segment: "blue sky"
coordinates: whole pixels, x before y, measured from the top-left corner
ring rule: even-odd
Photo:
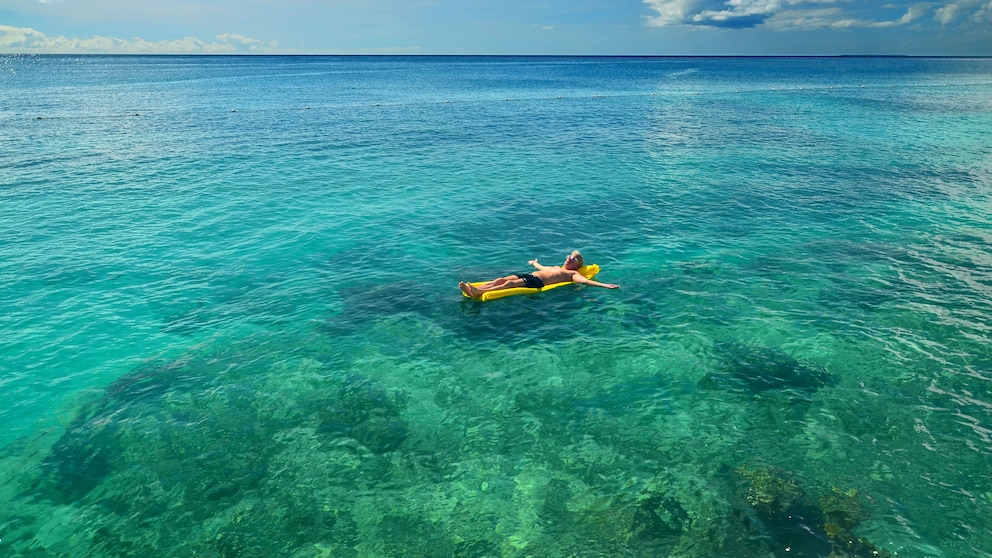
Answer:
[[[992,0],[884,1],[833,0],[153,0],[0,0],[0,53],[200,53],[417,54],[601,54],[634,55],[826,55],[841,54],[992,55]]]

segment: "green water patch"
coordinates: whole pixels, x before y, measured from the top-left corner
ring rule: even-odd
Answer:
[[[407,427],[400,415],[403,404],[403,396],[389,393],[369,379],[356,375],[349,375],[343,378],[336,398],[328,402],[317,411],[318,419],[317,433],[335,438],[348,438],[353,439],[374,453],[380,454],[394,450],[401,446],[407,437]]]
[[[218,350],[197,352],[174,362],[150,364],[114,383],[98,398],[84,406],[39,465],[36,478],[24,477],[22,499],[28,507],[70,506],[76,509],[93,551],[103,555],[157,554],[162,551],[236,555],[272,555],[311,541],[312,533],[347,527],[347,518],[326,509],[328,504],[315,502],[310,491],[287,489],[278,479],[288,466],[284,453],[301,437],[316,447],[344,447],[339,457],[357,454],[377,455],[390,451],[402,445],[407,430],[398,416],[402,398],[385,392],[372,381],[353,374],[337,374],[315,361],[305,360],[288,367],[283,354],[259,352],[257,347],[272,347],[258,338]],[[64,549],[79,542],[55,538],[58,530],[24,524],[21,528],[50,534],[25,545],[17,542],[17,533],[7,537],[16,548]],[[336,476],[350,492],[358,488],[349,480]]]
[[[208,272],[204,267],[199,274],[192,273],[176,280],[183,288],[151,300],[151,305],[161,322],[161,332],[168,334],[175,334],[189,337],[228,324],[251,324],[261,327],[275,328],[285,326],[313,311],[311,306],[314,300],[335,301],[335,292],[324,277],[310,276],[316,271],[308,269],[305,274],[283,272],[257,276],[241,273],[239,269],[222,272],[212,269]]]
[[[793,375],[802,364],[775,352],[738,345],[698,352],[665,336],[639,340],[567,335],[552,342],[499,345],[472,342],[413,312],[368,321],[360,334],[253,335],[240,340],[206,344],[173,361],[148,363],[115,383],[81,409],[55,442],[20,473],[3,544],[26,556],[65,553],[125,556],[138,554],[272,556],[568,556],[583,555],[786,556],[786,547],[861,557],[863,548],[879,548],[859,533],[877,510],[856,485],[832,484],[830,474],[810,478],[803,457],[785,457],[802,439],[810,420],[781,412],[790,406]],[[756,389],[754,401],[726,391],[699,390],[696,383],[720,363],[768,367],[784,377],[782,390]],[[816,418],[836,388],[826,383],[802,388]],[[841,544],[840,539],[862,540],[857,548]],[[800,512],[804,520],[781,519]]]
[[[957,408],[973,418],[972,443],[986,423],[980,403],[967,402],[965,369],[979,374],[988,363],[980,352],[964,358],[933,349],[931,354],[969,365],[943,372],[931,363],[906,361],[869,339],[835,335],[783,321],[756,320],[753,293],[724,293],[719,283],[735,275],[730,260],[715,258],[685,261],[676,273],[658,272],[655,295],[577,288],[566,296],[523,297],[483,304],[458,299],[446,301],[412,281],[409,292],[396,296],[370,282],[339,289],[334,307],[308,331],[258,334],[237,340],[209,341],[176,360],[150,362],[114,383],[68,421],[65,431],[19,474],[5,544],[27,555],[92,549],[93,554],[423,556],[719,555],[758,556],[816,555],[859,556],[899,540],[922,541],[954,534],[979,545],[982,536],[952,528],[985,506],[978,459],[953,458],[956,472],[931,473],[930,480],[967,489],[976,499],[949,520],[926,516],[923,508],[966,498],[939,493],[924,483],[906,481],[940,465],[937,454],[920,456],[919,443],[952,444]],[[893,539],[894,512],[932,527]],[[885,320],[911,320],[914,315],[886,305],[878,311]],[[775,492],[762,483],[794,496],[749,497],[750,492]],[[922,375],[938,379],[935,392],[916,382]],[[914,417],[927,404],[932,412]]]
[[[208,369],[200,360],[182,360],[173,362],[150,364],[113,382],[101,397],[84,405],[69,424],[61,438],[52,446],[51,453],[42,464],[43,479],[31,491],[36,496],[48,497],[58,503],[71,503],[84,497],[110,475],[116,466],[122,465],[124,449],[122,437],[131,423],[145,419],[148,413],[156,412],[162,398],[177,392],[201,389],[211,380]]]

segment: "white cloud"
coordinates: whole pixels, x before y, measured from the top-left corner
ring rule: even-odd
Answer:
[[[935,10],[935,14],[934,19],[942,25],[947,26],[959,19],[973,23],[980,24],[992,22],[992,1],[984,0],[958,0],[960,1],[951,2]]]
[[[775,13],[782,9],[783,5],[797,0],[643,0],[651,9],[660,15],[648,19],[648,26],[687,25],[696,25],[714,27],[728,27],[732,28],[753,27],[761,24]]]
[[[887,12],[900,9],[900,5],[890,4],[880,6],[882,13],[867,14],[863,4],[836,0],[643,0],[657,16],[645,18],[648,26],[659,26],[681,25],[717,28],[746,28],[761,27],[778,30],[815,29],[820,28],[880,28],[904,26],[920,20],[931,9],[928,3],[901,4],[905,10],[899,18],[886,19]],[[968,17],[978,23],[992,18],[992,0],[958,0],[935,10],[935,19],[945,25],[960,18]]]
[[[914,22],[923,16],[928,10],[928,8],[920,5],[916,5],[914,6],[910,6],[907,11],[897,22],[898,25],[903,25]]]
[[[842,20],[842,11],[838,8],[821,8],[819,9],[797,10],[787,10],[777,14],[773,21],[768,22],[768,27],[776,30],[799,29],[811,29],[831,27],[836,22]]]
[[[679,24],[683,23],[688,17],[692,10],[692,6],[696,2],[693,0],[643,0],[652,10],[658,13],[658,16],[646,18],[649,26],[663,26]]]
[[[918,20],[927,13],[928,9],[924,6],[909,6],[905,13],[897,19],[891,20],[874,20],[851,17],[840,8],[836,7],[813,9],[804,9],[784,10],[767,19],[765,26],[770,29],[779,30],[805,30],[830,28],[837,29],[860,28],[881,28],[903,26]]]
[[[226,33],[215,37],[223,43],[237,43],[252,47],[264,47],[265,43],[264,41],[236,34]]]
[[[215,42],[207,42],[195,37],[157,41],[148,41],[139,37],[124,39],[114,37],[94,36],[86,38],[49,37],[35,29],[0,25],[0,52],[19,54],[68,53],[81,54],[223,54],[276,52],[277,44],[235,34],[218,35]]]
[[[978,9],[973,16],[973,21],[978,24],[983,25],[987,25],[992,24],[992,1],[989,1]]]

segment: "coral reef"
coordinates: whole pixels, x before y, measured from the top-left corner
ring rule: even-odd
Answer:
[[[99,398],[85,404],[67,427],[42,465],[43,477],[34,488],[35,494],[62,503],[69,503],[84,497],[109,475],[114,467],[122,464],[124,449],[121,438],[123,426],[157,411],[161,399],[172,391],[203,388],[207,373],[199,360],[180,359],[176,361],[149,363],[112,383]]]
[[[673,403],[681,399],[705,404],[711,417],[729,405],[714,405],[712,395],[653,371],[634,370],[620,376],[608,362],[597,363],[596,375],[569,364],[574,376],[548,374],[526,367],[542,360],[529,353],[520,358],[491,361],[479,355],[478,381],[469,374],[425,373],[408,355],[369,351],[358,355],[313,357],[341,345],[286,342],[295,357],[250,339],[218,349],[202,349],[172,362],[149,364],[116,382],[78,414],[40,462],[40,475],[26,474],[22,494],[37,509],[36,520],[23,513],[4,538],[17,553],[34,555],[339,556],[350,558],[397,555],[522,558],[528,556],[668,556],[688,558],[715,556],[887,556],[856,533],[868,514],[859,492],[837,488],[814,499],[794,474],[758,463],[721,473],[721,457],[729,450],[760,451],[762,431],[750,421],[737,422],[750,437],[726,433]],[[418,322],[384,321],[376,326],[388,331],[420,331]],[[450,341],[431,332],[423,338],[425,354]],[[756,352],[783,366],[803,367],[777,354]],[[757,358],[746,350],[731,363]],[[81,541],[76,524],[90,525]]]
[[[759,537],[775,556],[799,556],[845,558],[874,558],[891,556],[888,552],[851,533],[865,517],[857,497],[857,491],[835,488],[821,497],[819,505],[813,503],[798,482],[786,471],[770,466],[740,466],[734,470],[733,476],[741,504],[736,513],[738,519],[745,529]]]
[[[389,393],[367,378],[352,374],[347,376],[339,389],[337,398],[329,400],[318,413],[319,419],[318,431],[332,436],[353,438],[373,452],[379,454],[394,450],[402,444],[407,436],[407,426],[400,417],[402,396]]]

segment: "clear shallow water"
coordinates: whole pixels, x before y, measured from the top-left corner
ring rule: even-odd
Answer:
[[[0,410],[0,547],[18,556],[404,556],[785,556],[806,555],[990,556],[992,417],[992,202],[992,61],[984,59],[733,59],[238,57],[13,57],[0,61],[0,168],[0,381],[7,403]],[[481,304],[463,300],[455,284],[523,269],[531,257],[554,263],[576,247],[622,290],[572,288]]]

